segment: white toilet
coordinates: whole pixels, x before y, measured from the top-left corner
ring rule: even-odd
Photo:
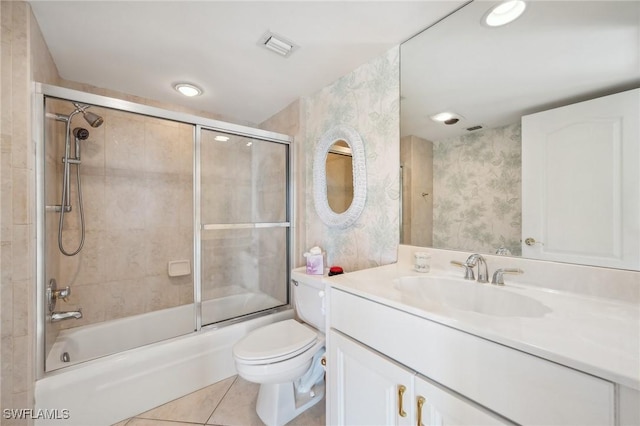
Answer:
[[[291,319],[271,324],[252,331],[233,347],[233,354],[238,374],[246,380],[261,384],[255,410],[263,422],[269,426],[282,426],[321,400],[324,395],[324,369],[321,364],[325,349],[325,287],[320,275],[307,275],[299,270],[292,271],[293,297],[297,314],[304,323]]]

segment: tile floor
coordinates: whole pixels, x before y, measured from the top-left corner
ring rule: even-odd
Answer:
[[[118,423],[113,426],[183,426],[206,425],[227,426],[260,426],[264,425],[255,412],[255,408],[259,385],[248,382],[238,376],[234,376],[224,380],[126,420]],[[287,426],[320,426],[325,425],[325,401],[323,400],[290,422]]]

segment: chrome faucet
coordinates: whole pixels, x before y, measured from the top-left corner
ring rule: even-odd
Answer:
[[[51,321],[54,322],[73,318],[78,319],[82,318],[82,312],[81,308],[76,311],[54,312],[51,315]]]
[[[479,254],[471,254],[468,258],[464,264],[471,269],[477,265],[478,267],[478,273],[477,282],[482,283],[488,283],[488,268],[485,259]]]

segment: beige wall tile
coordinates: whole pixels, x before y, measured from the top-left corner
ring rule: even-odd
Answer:
[[[30,289],[31,281],[27,280],[13,283],[13,336],[27,336],[29,333],[29,323]]]
[[[147,210],[147,183],[144,177],[139,175],[126,177],[120,176],[107,176],[105,179],[105,208],[107,213],[105,218],[106,228],[111,230],[124,229],[144,229],[145,223],[145,213]]]
[[[5,283],[4,279],[0,289],[0,295],[3,305],[0,311],[0,330],[2,338],[13,336],[13,323],[14,317],[13,313],[14,309],[13,298],[13,286],[8,279]],[[2,265],[10,265],[7,263],[3,262]]]
[[[14,282],[23,280],[30,279],[33,266],[32,259],[30,255],[29,237],[30,225],[14,225],[13,228],[12,255],[12,279]]]
[[[145,162],[145,144],[144,139],[145,135],[144,126],[141,126],[139,121],[128,118],[110,117],[109,121],[103,125],[107,126],[105,136],[105,167],[109,169],[144,170]]]
[[[96,231],[90,230],[85,231],[85,242],[82,250],[77,256],[61,256],[59,261],[60,267],[60,271],[58,277],[58,286],[63,287],[70,286],[74,288],[91,284],[96,284],[105,281],[105,275],[109,269],[107,266],[105,252],[106,248],[104,244],[105,236],[105,231],[99,230]],[[66,250],[73,250],[77,249],[79,240],[79,231],[73,230],[69,239],[65,233],[63,241]],[[55,249],[57,252],[57,244]]]
[[[12,362],[13,366],[13,394],[28,391],[30,377],[29,370],[29,346],[30,336],[20,336],[18,337],[14,336],[13,339],[14,346],[13,347],[13,358]]]
[[[104,281],[112,281],[130,279],[137,279],[145,276],[147,268],[146,264],[147,258],[145,251],[145,231],[141,229],[113,229],[115,230],[105,231],[104,238],[105,247],[104,250],[105,273],[106,275]]]
[[[181,210],[178,205],[178,200],[183,192],[179,181],[172,176],[163,174],[154,176],[146,179],[145,198],[145,208],[138,210],[144,212],[144,227],[168,227],[180,224],[180,214]]]
[[[183,157],[187,157],[190,152],[181,152],[182,145],[180,142],[180,129],[175,125],[170,125],[154,122],[145,124],[145,141],[144,150],[145,170],[150,172],[163,173],[180,173],[185,171],[185,161],[182,161]]]
[[[167,276],[168,272],[168,262],[178,260],[189,260],[193,269],[193,233],[192,229],[172,227],[159,227],[155,228],[146,228],[144,241],[145,245],[144,251],[147,256],[147,267],[146,274],[152,276]]]
[[[29,202],[30,186],[29,171],[26,169],[20,169],[14,168],[13,171],[12,181],[13,193],[13,220],[14,224],[26,224],[30,223],[29,212]]]
[[[11,156],[10,152],[3,151],[0,160],[0,177],[1,181],[0,194],[2,198],[2,202],[0,205],[0,216],[2,219],[0,234],[1,241],[11,241],[13,229],[12,228],[13,223],[12,219],[13,211],[13,176],[11,162]]]
[[[0,402],[3,407],[12,407],[12,398],[14,386],[13,373],[15,367],[13,361],[13,350],[14,344],[13,337],[8,336],[1,339],[0,358],[1,361],[0,376],[3,380],[0,380],[0,391],[1,397]]]

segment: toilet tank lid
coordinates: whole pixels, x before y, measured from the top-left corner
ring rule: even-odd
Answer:
[[[262,327],[251,332],[234,346],[233,352],[236,357],[247,360],[265,360],[279,357],[306,349],[314,343],[318,336],[317,332],[312,328],[300,323],[293,319],[289,319]]]

